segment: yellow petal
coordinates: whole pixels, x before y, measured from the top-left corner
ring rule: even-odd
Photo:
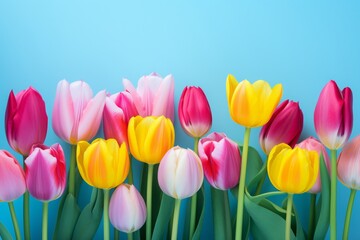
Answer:
[[[140,120],[141,122],[142,118],[141,116],[136,116],[138,117],[133,117],[129,120],[128,127],[128,138],[129,148],[131,153],[136,159],[140,160],[140,156],[139,145],[136,132],[136,128]]]
[[[231,100],[235,89],[238,84],[237,80],[236,79],[233,75],[229,74],[227,77],[226,82],[226,92],[228,104],[229,110],[231,109]]]
[[[275,85],[271,92],[264,101],[263,112],[262,110],[263,115],[262,117],[263,121],[262,121],[260,126],[265,125],[270,119],[275,109],[279,103],[281,99],[282,95],[282,85],[280,84],[276,84],[278,85]]]
[[[77,145],[76,156],[77,160],[77,164],[79,171],[80,174],[85,181],[87,181],[87,175],[85,170],[84,161],[84,153],[90,144],[88,142],[84,141],[79,141]]]

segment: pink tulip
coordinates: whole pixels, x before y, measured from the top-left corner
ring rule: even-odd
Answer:
[[[69,143],[74,145],[81,140],[88,141],[92,139],[97,133],[101,123],[106,94],[105,91],[100,91],[93,99],[93,94],[89,85],[83,81],[77,81],[70,84],[65,80],[63,80],[58,83],[56,93],[55,101],[53,110],[52,125],[55,132],[60,138]]]
[[[315,109],[314,116],[315,130],[321,142],[328,148],[334,150],[341,148],[348,139],[351,133],[353,124],[352,95],[351,88],[347,87],[340,91],[335,81],[331,80],[322,90]]]
[[[299,103],[287,100],[286,100],[277,107],[268,123],[263,126],[260,132],[260,144],[264,152],[268,155],[274,146],[281,143],[285,143],[292,147],[296,144],[300,136],[303,126],[303,115],[302,111],[299,106]]]
[[[205,175],[206,179],[207,179],[211,186],[218,189],[225,190],[232,188],[238,184],[240,175],[241,157],[239,148],[237,144],[226,136],[224,133],[217,133],[215,132],[199,140],[198,153],[201,160]]]
[[[59,144],[55,144],[50,147],[42,145],[34,145],[31,151],[29,156],[26,158],[25,163],[26,166],[25,175],[27,187],[30,194],[37,199],[43,201],[49,201],[54,200],[61,196],[66,186],[66,169],[64,153],[62,148]]]
[[[360,135],[358,135],[349,142],[345,144],[338,158],[337,165],[337,174],[339,179],[343,184],[349,188],[353,189],[360,190]]]
[[[138,115],[137,110],[132,100],[130,93],[126,92],[121,92],[108,97],[106,97],[106,101],[103,114],[103,122],[104,134],[106,139],[113,138],[117,140],[120,145],[123,141],[128,145],[127,133],[127,129],[128,123],[131,117]]]
[[[45,107],[45,103],[38,91],[31,87],[22,91],[15,95],[14,95],[13,91],[10,92],[6,109],[5,120],[6,136],[9,144],[14,150],[24,156],[28,155],[33,144],[42,144],[44,141],[47,133],[48,119]]]
[[[144,76],[139,79],[137,88],[137,90],[127,78],[122,81],[126,91],[130,93],[137,108],[138,113],[143,117],[150,116],[159,116],[163,115],[168,118],[174,121],[174,80],[172,75],[168,75],[163,79],[156,73],[149,74],[151,75]]]
[[[111,224],[117,229],[123,232],[130,233],[135,231],[139,229],[144,225],[146,218],[146,206],[144,200],[136,188],[132,185],[124,184],[120,184],[115,190],[112,195],[110,200],[109,211],[109,216]]]
[[[209,103],[203,91],[200,87],[194,87],[185,87],[181,95],[179,103],[178,112],[180,122],[181,126],[186,133],[190,136],[197,138],[204,136],[209,130],[212,124],[212,115]]]
[[[183,199],[191,196],[195,194],[200,188],[203,182],[203,174],[204,176],[202,165],[200,160],[196,153],[189,149],[180,148],[179,146],[175,146],[169,150],[165,155],[160,162],[158,170],[158,179],[159,185],[162,191],[166,194],[174,198],[179,199]]]
[[[22,168],[19,164],[15,157],[5,150],[0,150],[0,201],[10,202],[15,200],[25,193],[26,189],[25,177],[24,172]]]
[[[319,155],[319,157],[322,153],[324,160],[325,164],[330,175],[330,159],[326,149],[323,144],[316,139],[312,137],[309,137],[296,145],[297,147],[308,150],[312,150],[316,151]],[[308,192],[313,193],[315,194],[320,192],[321,190],[321,178],[320,173],[319,173],[316,181],[312,188]],[[320,167],[319,170],[320,172]]]

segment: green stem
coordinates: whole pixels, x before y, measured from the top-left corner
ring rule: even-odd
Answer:
[[[75,194],[75,188],[76,170],[76,151],[77,145],[71,145],[70,165],[69,174],[69,193],[76,197]]]
[[[147,185],[147,195],[146,200],[147,204],[147,210],[146,229],[146,240],[151,240],[152,228],[152,190],[153,172],[153,168],[154,168],[153,164],[148,164],[148,168]]]
[[[108,240],[110,239],[109,226],[110,226],[109,221],[109,206],[110,190],[108,189],[104,189],[104,195],[103,212],[103,220],[104,240]]]
[[[114,240],[118,240],[119,238],[119,230],[117,230],[114,226]]]
[[[181,199],[175,199],[175,204],[173,218],[173,224],[172,231],[171,240],[175,240],[177,239],[178,225],[179,215],[180,211]]]
[[[196,216],[197,198],[197,193],[195,193],[191,198],[191,207],[190,216],[189,239],[192,239],[195,229],[196,221]],[[200,138],[196,137],[194,139],[194,151],[197,155],[198,153],[198,145],[199,139]]]
[[[336,240],[336,210],[337,182],[337,151],[336,149],[334,150],[330,150],[331,154],[331,181],[330,210],[330,240]]]
[[[42,223],[42,240],[47,240],[48,238],[48,202],[46,201],[47,202],[43,202],[43,206]]]
[[[212,207],[213,215],[214,235],[214,239],[232,239],[231,222],[230,208],[229,207],[228,193],[227,191],[217,189],[213,187],[211,187],[211,191]]]
[[[21,237],[18,221],[16,216],[15,209],[13,203],[14,202],[8,202],[8,204],[12,220],[13,225],[16,238],[16,240],[20,240],[21,238]]]
[[[29,193],[27,190],[24,194],[23,199],[23,215],[24,233],[24,239],[26,240],[30,240],[30,208],[29,204],[30,198]],[[26,173],[26,167],[25,162],[24,164],[24,170]],[[23,162],[24,162],[27,156],[23,156]]]
[[[127,236],[128,236],[128,240],[133,240],[133,233],[128,233]]]
[[[344,226],[343,236],[343,240],[347,240],[348,238],[351,217],[353,205],[356,193],[356,191],[355,189],[351,189],[350,195],[349,197],[348,204],[347,208],[345,221]]]
[[[312,240],[314,236],[315,226],[315,221],[316,203],[316,199],[317,195],[312,193],[311,192],[310,199],[310,203],[309,218],[308,235],[309,240]]]
[[[288,197],[287,204],[286,219],[286,223],[285,236],[285,240],[290,240],[291,226],[291,217],[293,201],[293,194],[290,194],[289,192]]]
[[[241,171],[239,183],[238,196],[237,214],[236,225],[236,234],[235,239],[242,239],[242,229],[243,215],[244,195],[245,184],[246,174],[247,161],[248,153],[248,149],[250,136],[250,132],[251,128],[246,127],[245,129],[244,140],[243,151],[242,156]]]

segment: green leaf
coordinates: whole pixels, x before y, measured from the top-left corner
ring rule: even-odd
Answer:
[[[170,222],[173,215],[175,199],[163,193],[161,203],[158,215],[156,220],[152,238],[155,239],[164,239],[166,231],[167,231],[169,223]]]
[[[85,207],[82,211],[77,221],[73,234],[72,239],[87,239],[92,240],[98,228],[102,218],[103,210],[103,192],[101,189],[93,188],[91,198],[89,203]]]
[[[205,198],[204,185],[202,185],[202,186],[198,192],[196,193],[198,194],[197,199],[196,217],[195,228],[195,232],[194,232],[192,240],[196,240],[200,239],[202,228],[205,212]]]
[[[320,209],[319,216],[318,214],[316,229],[315,227],[314,239],[324,239],[327,233],[329,227],[330,211],[330,178],[322,155],[321,153],[320,160],[320,173],[322,189],[321,192],[321,197],[318,204],[317,209]]]
[[[214,187],[211,187],[212,210],[213,212],[214,234],[214,239],[232,239],[232,234],[231,219],[230,208],[229,204],[228,193],[227,191],[215,189]]]
[[[0,239],[5,240],[12,240],[12,237],[10,233],[2,223],[0,221]]]
[[[62,211],[57,214],[59,214],[57,223],[56,228],[54,234],[54,239],[60,239],[58,240],[67,239],[71,239],[73,232],[75,226],[80,213],[80,209],[75,198],[72,194],[67,194],[66,198],[65,198],[63,206]]]

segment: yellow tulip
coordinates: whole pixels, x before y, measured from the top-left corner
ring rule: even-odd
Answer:
[[[236,123],[246,127],[257,127],[262,126],[270,120],[272,114],[279,102],[282,96],[282,85],[278,84],[271,88],[267,81],[259,80],[251,84],[249,81],[245,80],[238,82],[233,75],[229,74],[226,81],[226,91],[228,104],[231,117]]]
[[[293,149],[286,144],[282,143],[275,146],[271,151],[269,155],[267,167],[269,178],[274,187],[281,191],[293,194],[300,194],[308,191],[315,184],[319,170],[319,156],[317,152],[303,149],[296,147]]]
[[[120,147],[115,139],[110,139],[106,140],[98,138],[90,144],[85,141],[80,141],[77,146],[77,163],[80,174],[86,183],[94,187],[104,189],[108,189],[116,187],[124,181],[128,175],[130,163],[128,151],[125,143],[121,143]]]
[[[130,150],[131,154],[138,160],[150,164],[155,164],[159,163],[162,158],[168,150],[174,146],[175,134],[174,127],[171,120],[163,116],[157,117],[151,116],[145,117],[137,116],[130,119],[128,126],[128,138]]]

